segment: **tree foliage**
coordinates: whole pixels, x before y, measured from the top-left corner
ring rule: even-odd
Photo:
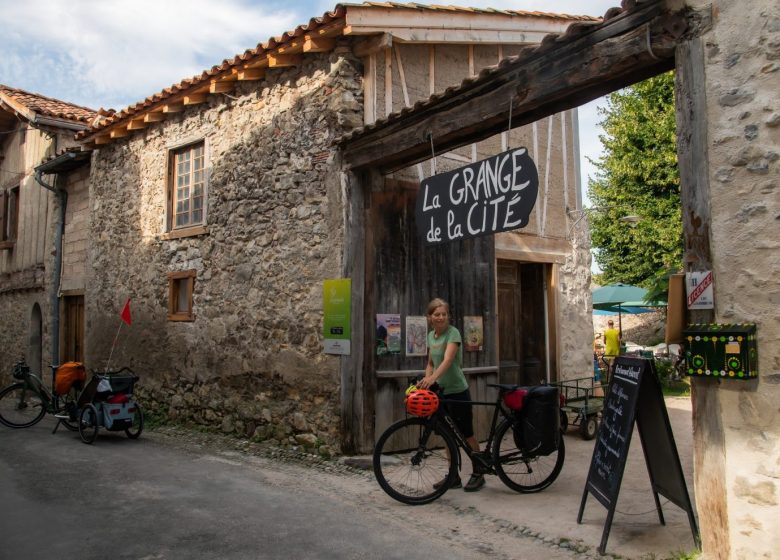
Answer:
[[[680,268],[682,256],[682,234],[679,174],[677,164],[673,73],[666,73],[612,94],[607,97],[607,107],[599,110],[603,118],[601,124],[605,133],[599,137],[604,149],[603,155],[593,163],[597,169],[596,176],[589,181],[589,198],[597,209],[591,215],[591,237],[597,263],[603,272],[602,281],[606,283],[617,282],[648,286],[660,268]],[[634,226],[619,220],[626,215],[637,215],[641,220]]]

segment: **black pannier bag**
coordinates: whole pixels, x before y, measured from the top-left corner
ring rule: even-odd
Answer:
[[[557,450],[560,426],[560,404],[558,387],[552,386],[535,386],[530,388],[520,412],[520,424],[526,452],[536,455],[548,455]]]

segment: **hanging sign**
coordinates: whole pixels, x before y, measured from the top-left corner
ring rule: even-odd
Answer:
[[[703,272],[694,272],[686,273],[686,281],[687,305],[688,309],[714,309],[714,304],[713,289],[712,282],[713,278],[712,271],[707,271]]]
[[[438,244],[526,227],[538,193],[538,171],[526,148],[516,148],[475,163],[425,179],[421,183],[416,206],[416,219],[418,234],[428,244]]]
[[[324,315],[323,320],[324,352],[328,354],[350,355],[351,337],[350,323],[351,317],[351,279],[347,278],[325,280],[323,284],[323,309]]]

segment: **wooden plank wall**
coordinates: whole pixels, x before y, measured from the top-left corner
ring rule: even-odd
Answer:
[[[423,245],[416,232],[415,211],[417,184],[386,180],[384,190],[372,192],[365,220],[370,233],[367,237],[366,319],[374,326],[377,313],[396,313],[401,315],[402,341],[405,341],[405,321],[407,316],[424,316],[429,301],[434,297],[442,297],[451,304],[452,322],[462,332],[464,315],[483,316],[485,348],[480,352],[463,352],[464,364],[474,400],[492,400],[496,394],[485,385],[497,381],[496,323],[495,308],[495,253],[491,236],[431,247]],[[406,357],[402,344],[401,354],[377,356],[375,348],[367,346],[366,351],[371,356],[372,368],[377,377],[375,436],[379,435],[391,423],[404,417],[403,394],[409,379],[424,370],[426,358],[420,357]],[[490,407],[475,407],[477,433],[486,432],[491,412]]]
[[[13,249],[0,251],[0,274],[19,272],[36,266],[44,264],[49,217],[50,192],[41,187],[34,179],[34,166],[38,164],[46,154],[52,142],[38,130],[28,129],[24,135],[24,142],[21,141],[22,135],[18,133],[8,143],[4,151],[0,179],[0,187],[4,190],[20,185],[20,197],[19,220],[17,227],[17,240]]]

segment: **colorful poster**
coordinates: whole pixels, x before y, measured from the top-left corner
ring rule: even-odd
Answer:
[[[425,316],[407,316],[406,321],[406,356],[427,356],[427,320]]]
[[[377,314],[376,343],[376,354],[380,356],[391,353],[393,354],[401,352],[401,335],[400,314]]]
[[[480,316],[464,316],[464,349],[467,351],[483,351],[483,318]]]
[[[347,278],[325,280],[323,284],[323,309],[324,317],[323,322],[324,352],[328,354],[349,355],[351,350],[351,333],[350,329],[351,313],[351,279]]]

